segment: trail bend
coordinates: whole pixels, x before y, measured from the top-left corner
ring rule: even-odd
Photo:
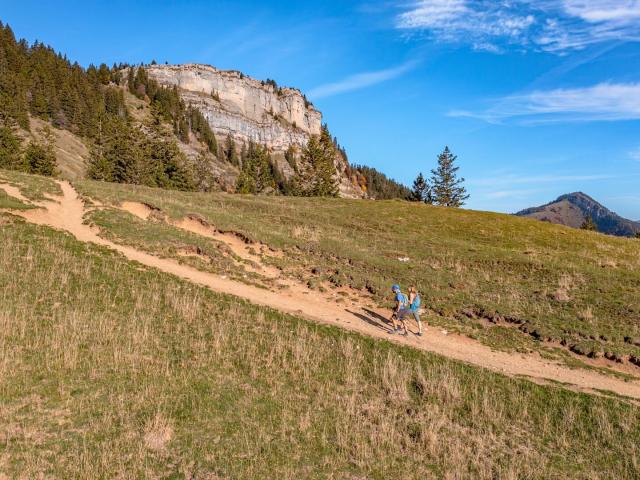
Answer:
[[[330,296],[311,290],[300,284],[293,284],[283,291],[274,291],[249,285],[184,265],[172,259],[161,258],[128,246],[115,243],[99,236],[98,230],[84,223],[85,205],[73,187],[67,182],[60,181],[62,195],[37,205],[42,208],[10,212],[32,223],[47,226],[68,232],[78,240],[105,246],[121,253],[128,259],[173,275],[218,292],[243,298],[253,303],[318,322],[333,325],[374,337],[396,342],[484,368],[510,376],[524,376],[537,383],[560,382],[565,388],[592,393],[607,391],[640,400],[640,380],[626,381],[591,370],[581,369],[572,369],[534,355],[496,351],[464,336],[443,333],[439,328],[425,327],[423,337],[389,335],[387,326],[383,319],[388,313],[351,305],[347,306],[336,303]],[[2,187],[7,193],[20,195],[18,191]]]

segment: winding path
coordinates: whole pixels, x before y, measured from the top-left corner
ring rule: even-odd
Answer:
[[[447,334],[436,328],[426,327],[424,337],[407,336],[409,337],[389,336],[383,313],[359,307],[338,304],[329,296],[309,289],[296,283],[283,291],[273,291],[255,287],[187,266],[170,259],[160,258],[128,246],[120,245],[100,237],[97,230],[83,223],[86,207],[72,186],[66,182],[59,182],[63,195],[38,204],[41,208],[12,212],[30,222],[66,231],[82,242],[90,242],[116,250],[129,259],[209,288],[214,291],[241,297],[251,302],[318,322],[334,325],[374,337],[381,338],[444,356],[512,376],[524,376],[535,382],[545,383],[552,381],[564,383],[566,388],[588,392],[609,391],[640,400],[640,381],[627,381],[587,369],[573,369],[544,359],[538,356],[495,351],[467,337]],[[24,198],[15,187],[0,185],[8,193],[18,198]]]

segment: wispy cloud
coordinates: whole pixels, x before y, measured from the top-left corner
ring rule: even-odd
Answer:
[[[508,174],[506,175],[499,175],[483,178],[470,179],[466,182],[471,186],[480,187],[491,187],[498,188],[506,186],[521,185],[525,185],[529,184],[533,185],[559,183],[595,181],[618,178],[614,175],[604,174],[580,175],[524,175]],[[513,192],[526,193],[531,193],[531,190],[510,190]],[[497,199],[503,196],[504,191],[498,191],[493,194],[498,195]]]
[[[457,110],[449,112],[449,116],[468,117],[479,118],[486,121],[495,123],[510,119],[515,119],[521,123],[532,124],[563,122],[635,120],[640,119],[640,83],[619,84],[609,83],[603,83],[583,88],[557,89],[506,96],[498,99],[489,108],[479,111]]]
[[[637,148],[629,152],[628,155],[632,160],[639,161],[640,163],[640,147],[637,147]]]
[[[469,44],[478,50],[501,51],[505,46],[561,53],[585,48],[590,45],[612,40],[640,41],[640,0],[513,0],[507,1],[485,0],[417,0],[402,9],[396,19],[396,27],[402,30],[424,32],[437,41],[450,43]]]
[[[485,196],[490,199],[496,199],[494,200],[505,199],[520,199],[527,198],[534,194],[540,191],[537,189],[517,189],[515,190],[500,190],[488,192]]]
[[[416,67],[419,62],[415,60],[411,60],[401,65],[391,68],[375,71],[365,72],[351,75],[339,81],[325,84],[314,88],[308,92],[308,96],[313,99],[318,99],[328,97],[347,92],[361,89],[394,79],[406,73]]]

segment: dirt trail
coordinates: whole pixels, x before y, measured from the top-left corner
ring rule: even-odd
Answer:
[[[26,197],[22,195],[19,189],[14,186],[7,184],[0,184],[0,190],[4,190],[6,194],[16,199],[26,203],[30,203],[30,202]]]
[[[251,247],[247,245],[244,241],[235,235],[221,232],[211,225],[200,219],[195,217],[188,217],[178,220],[168,218],[164,218],[167,223],[183,230],[217,241],[226,245],[234,255],[244,261],[243,268],[248,271],[259,274],[267,278],[274,279],[278,278],[281,273],[279,269],[263,264],[262,259],[257,255],[251,251]],[[154,212],[152,208],[142,203],[125,201],[121,203],[120,208],[135,216],[144,220],[148,220]]]
[[[55,201],[42,202],[39,209],[11,212],[33,223],[45,225],[67,231],[81,241],[90,242],[109,247],[121,253],[129,259],[204,286],[218,292],[239,296],[256,304],[266,306],[315,321],[334,325],[375,337],[393,341],[438,354],[512,376],[525,376],[536,382],[554,381],[564,383],[569,389],[591,392],[605,390],[640,400],[640,381],[628,382],[590,370],[574,369],[548,361],[537,356],[495,351],[467,337],[446,334],[435,328],[426,328],[424,337],[419,338],[411,335],[406,338],[388,334],[388,329],[381,312],[354,306],[341,305],[324,295],[297,285],[279,292],[254,287],[180,264],[176,261],[157,257],[130,247],[117,244],[99,237],[96,230],[83,223],[85,205],[68,182],[59,182],[64,195]]]

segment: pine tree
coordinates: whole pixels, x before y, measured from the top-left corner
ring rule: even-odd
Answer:
[[[334,145],[333,140],[329,132],[327,125],[324,125],[320,137],[320,142],[323,152],[322,156],[315,166],[316,174],[316,185],[315,194],[318,196],[327,196],[336,197],[338,194],[338,187],[337,183],[335,162],[337,158],[337,151]]]
[[[194,185],[196,190],[204,192],[209,192],[217,190],[216,186],[219,182],[219,178],[214,174],[211,167],[210,156],[203,153],[201,153],[195,161],[193,168]]]
[[[273,165],[266,148],[251,143],[249,146],[247,157],[243,164],[242,169],[236,184],[236,190],[238,193],[249,194],[268,193],[275,190],[276,184],[274,178]]]
[[[169,137],[168,132],[163,130],[162,126],[158,126],[152,129],[151,133],[144,141],[142,148],[143,153],[146,159],[146,163],[152,173],[146,184],[163,188],[190,191],[195,189],[195,182],[192,171],[187,165],[187,161],[185,156],[180,150],[176,142]]]
[[[597,226],[593,220],[591,216],[587,216],[580,228],[584,230],[592,231],[596,231],[598,230]]]
[[[299,194],[305,196],[329,196],[334,197],[338,195],[338,188],[335,163],[337,153],[331,136],[326,125],[324,125],[320,137],[312,136],[309,140],[302,154],[304,165],[300,167],[301,171],[298,182],[299,189]]]
[[[14,170],[26,170],[21,154],[21,150],[20,141],[14,133],[12,128],[0,125],[0,168]]]
[[[428,183],[425,179],[422,173],[419,173],[418,177],[414,180],[413,184],[411,197],[411,201],[430,203],[432,203],[431,194],[431,189]]]
[[[458,157],[451,153],[447,146],[444,150],[438,157],[438,167],[431,171],[432,175],[430,182],[433,199],[433,203],[437,205],[451,207],[461,207],[469,197],[463,184],[465,178],[457,178],[456,172],[460,169],[454,164]]]
[[[57,164],[54,147],[55,143],[54,136],[49,126],[45,125],[40,132],[43,138],[43,142],[31,141],[25,152],[25,157],[24,162],[28,169],[29,173],[47,176],[55,176],[57,173]]]
[[[238,158],[236,150],[236,146],[234,141],[230,134],[228,135],[226,140],[225,149],[225,155],[226,161],[233,165],[238,165]]]

